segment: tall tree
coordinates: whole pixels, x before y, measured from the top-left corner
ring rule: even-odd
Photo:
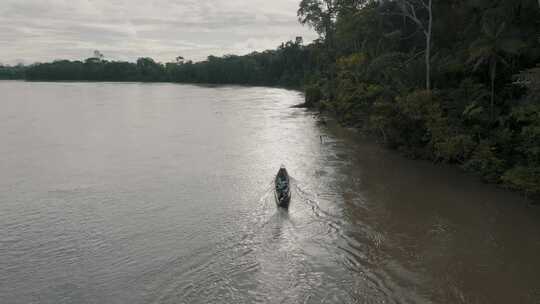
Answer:
[[[483,65],[488,65],[491,89],[490,108],[490,119],[493,120],[494,116],[495,85],[499,64],[508,65],[505,55],[517,55],[524,44],[520,39],[505,34],[506,24],[505,22],[497,26],[493,23],[485,20],[482,29],[482,33],[483,35],[473,42],[470,47],[470,57],[469,62],[474,63],[474,70],[476,70]]]
[[[398,0],[402,15],[416,24],[418,28],[422,31],[425,37],[425,47],[426,83],[426,90],[431,91],[431,56],[432,44],[433,22],[433,0]],[[425,12],[427,17],[423,19],[420,15],[421,10]]]
[[[305,25],[306,24],[310,26],[321,36],[327,40],[331,39],[334,28],[334,21],[337,12],[335,0],[301,0],[297,13],[300,23]]]
[[[102,53],[98,50],[94,50],[93,55],[94,53],[94,59],[95,57],[98,61],[102,61],[104,57],[103,53]]]

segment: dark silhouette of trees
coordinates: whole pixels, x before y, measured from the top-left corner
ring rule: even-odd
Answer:
[[[162,64],[147,57],[139,58],[135,63],[116,61],[107,61],[98,50],[94,55],[83,62],[63,60],[50,63],[36,64],[26,68],[26,80],[60,80],[75,81],[79,80],[94,81],[141,81],[145,82],[162,81],[191,83],[236,84],[267,85],[294,86],[301,87],[310,71],[316,68],[313,51],[316,47],[304,47],[302,38],[298,37],[293,41],[285,42],[275,50],[270,50],[262,52],[254,52],[244,56],[228,55],[220,57],[210,56],[204,61],[198,62],[187,61],[181,56],[176,57],[174,62]]]
[[[25,71],[26,67],[24,65],[20,64],[19,64],[15,66],[4,65],[0,64],[0,79],[6,80],[23,79],[24,79]]]

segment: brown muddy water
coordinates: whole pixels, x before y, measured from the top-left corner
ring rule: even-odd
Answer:
[[[530,207],[517,195],[484,184],[453,169],[407,159],[358,138],[352,131],[320,125],[309,111],[290,107],[303,101],[300,93],[279,89],[255,87],[208,87],[168,84],[107,83],[33,83],[0,81],[0,303],[540,303],[540,209]],[[277,210],[272,193],[272,177],[284,163],[295,181],[290,211]]]

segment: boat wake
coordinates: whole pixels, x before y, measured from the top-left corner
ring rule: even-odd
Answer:
[[[316,194],[291,176],[292,199],[289,210],[275,206],[274,181],[269,182],[253,200],[253,208],[238,217],[234,232],[230,231],[216,244],[205,243],[199,250],[164,263],[159,270],[146,274],[143,279],[149,291],[147,302],[154,303],[184,303],[251,303],[255,302],[296,303],[363,303],[385,299],[386,303],[394,303],[391,290],[385,287],[384,279],[378,273],[371,273],[365,246],[348,237],[345,224],[338,209],[332,209],[326,198]]]

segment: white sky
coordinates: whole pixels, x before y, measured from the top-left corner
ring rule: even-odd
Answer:
[[[139,57],[148,56],[162,62],[173,61],[175,57],[180,55],[195,61],[204,59],[207,55],[242,54],[274,48],[284,41],[300,36],[307,42],[316,38],[316,34],[310,29],[299,24],[296,16],[299,0],[0,0],[0,62],[10,64],[21,62],[27,63],[50,61],[56,59],[83,59],[91,56],[94,50],[100,50],[109,60],[126,60],[133,61]]]

